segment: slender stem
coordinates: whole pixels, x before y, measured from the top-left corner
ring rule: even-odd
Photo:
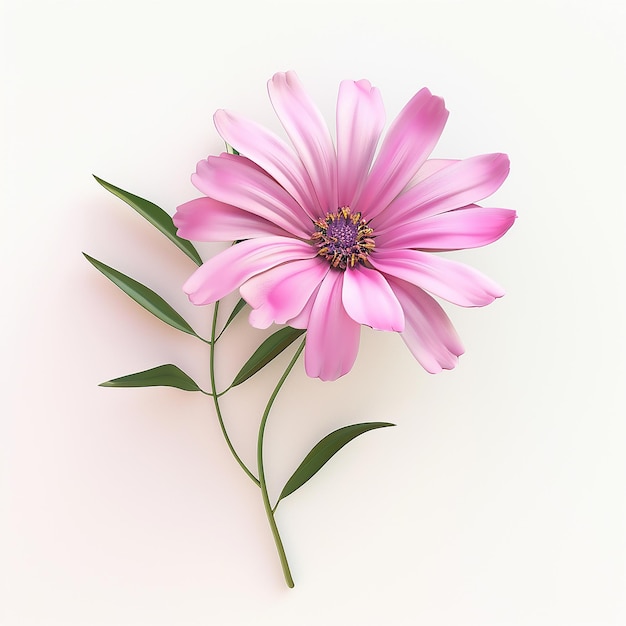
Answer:
[[[216,394],[218,398],[226,394],[232,387],[232,385],[230,386],[221,392],[220,392]]]
[[[303,340],[282,376],[276,386],[270,398],[266,407],[260,424],[257,443],[257,459],[259,479],[259,484],[262,494],[264,506],[268,520],[279,556],[285,580],[289,588],[293,588],[294,584],[280,535],[276,523],[274,516],[274,511],[271,506],[267,489],[263,460],[263,445],[266,423],[273,404],[277,395],[304,348],[305,340]]]
[[[260,487],[260,482],[248,468],[239,456],[235,450],[228,435],[223,419],[219,402],[219,396],[223,394],[216,393],[215,376],[215,338],[219,305],[219,300],[215,303],[212,323],[210,349],[210,377],[214,403],[217,416],[222,432],[230,451],[237,462],[243,470],[256,485]]]

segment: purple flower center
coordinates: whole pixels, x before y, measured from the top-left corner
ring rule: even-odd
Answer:
[[[333,267],[344,270],[348,268],[352,268],[358,263],[364,264],[369,254],[374,248],[373,230],[369,227],[359,212],[352,213],[350,207],[342,207],[335,213],[328,213],[325,218],[318,219],[315,223],[316,230],[311,237],[315,245],[319,248],[318,254],[328,260]]]

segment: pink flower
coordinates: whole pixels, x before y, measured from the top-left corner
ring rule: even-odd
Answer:
[[[294,148],[253,121],[221,109],[213,116],[220,136],[243,155],[220,154],[199,162],[191,181],[205,196],[179,206],[174,221],[182,238],[203,241],[244,240],[205,262],[183,286],[194,305],[210,304],[238,288],[243,298],[251,305],[250,324],[263,329],[274,323],[308,329],[304,365],[309,376],[332,381],[349,372],[357,356],[361,324],[377,329],[399,332],[417,361],[431,374],[454,368],[464,348],[445,312],[430,294],[466,307],[487,305],[505,293],[498,285],[475,269],[431,253],[477,247],[496,241],[510,228],[516,218],[514,210],[481,207],[474,204],[496,191],[509,173],[509,160],[505,154],[487,154],[463,160],[427,160],[441,134],[448,116],[443,100],[424,88],[411,99],[391,125],[374,160],[386,116],[379,91],[366,80],[341,82],[336,115],[336,151],[327,125],[294,72],[278,73],[267,83],[271,102]]]

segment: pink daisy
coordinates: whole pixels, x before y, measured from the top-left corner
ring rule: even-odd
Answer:
[[[509,161],[505,154],[487,154],[463,160],[427,159],[441,135],[448,115],[443,100],[424,88],[411,99],[391,125],[374,159],[386,118],[380,92],[366,80],[341,82],[336,115],[336,150],[327,125],[294,72],[278,73],[267,83],[271,102],[294,148],[255,122],[228,111],[218,110],[214,117],[218,133],[242,155],[223,154],[200,161],[191,181],[205,196],[180,205],[173,220],[181,237],[199,241],[242,241],[204,263],[183,286],[194,305],[212,304],[237,288],[252,308],[250,324],[263,329],[274,323],[307,329],[305,368],[309,376],[332,381],[349,372],[357,356],[361,324],[377,329],[398,332],[421,365],[431,373],[454,368],[464,348],[446,313],[430,294],[464,307],[485,306],[504,294],[502,288],[475,269],[432,253],[478,247],[497,241],[512,225],[516,216],[512,210],[474,205],[497,190],[508,175]]]

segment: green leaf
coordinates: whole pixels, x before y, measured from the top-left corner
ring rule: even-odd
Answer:
[[[297,329],[290,327],[285,327],[270,335],[259,347],[241,369],[232,382],[231,387],[237,386],[245,381],[255,374],[281,353],[301,335],[305,332],[305,329]]]
[[[246,305],[246,301],[242,298],[240,298],[230,315],[218,337],[222,335],[227,328]]]
[[[129,277],[97,260],[84,253],[83,253],[87,260],[128,295],[139,304],[162,321],[179,330],[197,337],[201,339],[184,319],[161,297],[149,288]]]
[[[385,427],[394,426],[394,424],[383,422],[371,422],[351,425],[339,429],[324,437],[308,454],[285,485],[278,499],[277,503],[298,489],[317,473],[339,450],[356,437],[371,430]]]
[[[191,259],[198,265],[202,265],[202,260],[198,253],[192,244],[188,241],[179,237],[176,233],[176,228],[173,223],[171,216],[162,209],[153,203],[140,197],[123,190],[105,181],[94,175],[95,180],[106,189],[124,201],[139,213],[160,231]]]
[[[186,373],[176,366],[172,364],[167,364],[143,371],[113,379],[100,384],[100,386],[107,387],[141,387],[164,386],[172,387],[187,391],[202,391],[199,387]]]

